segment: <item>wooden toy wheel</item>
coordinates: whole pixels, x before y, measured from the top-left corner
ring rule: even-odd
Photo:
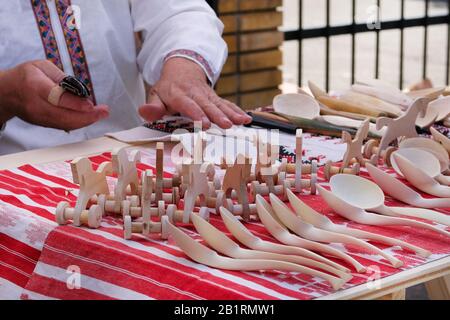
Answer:
[[[132,221],[131,216],[125,216],[124,218],[124,222],[123,226],[124,230],[124,238],[127,240],[131,239],[132,235]]]
[[[90,207],[88,215],[88,226],[91,228],[96,229],[100,227],[102,219],[102,211],[99,205],[94,205]]]
[[[210,212],[208,208],[204,207],[202,207],[201,209],[200,207],[199,216],[202,218],[207,221],[209,221]]]
[[[106,210],[105,209],[106,202],[107,198],[106,195],[102,194],[98,196],[97,200],[97,204],[100,208],[102,211],[102,215],[104,215]]]
[[[392,167],[391,158],[392,153],[396,151],[397,149],[397,148],[390,146],[392,147],[388,147],[385,151],[384,158],[385,165],[389,167]]]
[[[122,214],[124,219],[127,216],[131,216],[130,209],[131,211],[131,202],[129,200],[126,200],[122,201]]]
[[[331,160],[330,160],[326,162],[324,169],[324,175],[326,180],[329,181],[331,177],[331,170],[332,164]]]
[[[176,212],[177,208],[176,205],[172,204],[169,204],[167,208],[165,214],[169,219],[170,222],[174,222]],[[161,218],[161,222],[163,217],[163,215]]]
[[[158,201],[158,213],[159,217],[161,217],[166,214],[165,206],[165,202],[161,200],[162,201]]]
[[[167,240],[169,236],[169,226],[168,228],[169,221],[169,217],[167,216],[163,216],[161,219],[161,238],[165,240]]]
[[[312,195],[316,195],[317,193],[316,185],[317,181],[317,174],[311,174],[310,183],[310,194]]]
[[[139,196],[135,195],[134,195],[130,197],[130,203],[131,207],[139,207],[140,205],[140,201]]]
[[[373,153],[373,149],[378,145],[378,141],[373,139],[371,139],[365,144],[363,149],[364,157],[369,159],[369,157],[370,159]]]
[[[69,207],[69,203],[65,201],[61,202],[57,205],[57,207],[55,213],[56,222],[60,225],[64,225],[68,222],[67,221],[65,217],[65,209]]]
[[[216,209],[216,214],[219,214],[220,210],[220,206],[221,208],[222,206],[228,209],[227,205],[227,201],[224,190],[223,192],[222,190],[218,191],[216,199],[216,204],[215,211]]]

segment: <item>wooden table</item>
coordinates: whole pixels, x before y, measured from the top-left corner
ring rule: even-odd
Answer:
[[[349,289],[339,291],[330,295],[320,298],[323,299],[370,299],[401,300],[405,299],[405,290],[410,287],[415,285],[424,283],[426,287],[430,299],[441,299],[450,300],[450,256],[447,257],[380,279],[376,286],[369,287],[367,284],[358,285]],[[130,146],[128,145],[106,137],[68,145],[65,145],[53,148],[29,151],[0,157],[0,170],[15,168],[25,164],[39,164],[49,162],[69,160],[79,156],[89,156],[109,151],[117,147]],[[154,143],[146,145],[142,145],[138,147],[154,148]],[[170,152],[169,148],[166,148],[166,152]]]

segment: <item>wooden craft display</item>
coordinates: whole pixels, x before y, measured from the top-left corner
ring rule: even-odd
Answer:
[[[238,202],[241,206],[242,212],[242,217],[245,221],[249,221],[251,213],[249,200],[248,195],[247,184],[250,179],[251,173],[251,163],[250,159],[240,154],[237,155],[234,165],[227,168],[223,179],[222,190],[224,191],[227,198],[231,198],[232,191],[236,192]]]
[[[126,199],[127,193],[127,188],[130,187],[131,189],[131,195],[139,195],[139,180],[138,173],[136,165],[140,162],[141,156],[140,152],[137,150],[133,150],[130,155],[131,157],[131,161],[129,158],[125,148],[119,148],[112,151],[112,158],[113,170],[118,176],[114,191],[114,199],[115,203],[113,212],[121,212],[121,205],[122,201]]]
[[[74,183],[79,185],[79,194],[74,208],[69,208],[69,203],[65,202],[59,203],[56,209],[56,222],[59,224],[66,224],[68,220],[72,220],[75,226],[87,225],[92,228],[97,228],[100,224],[103,211],[101,206],[92,205],[90,209],[86,210],[91,198],[98,195],[101,201],[105,201],[105,196],[99,196],[109,194],[109,189],[105,175],[112,174],[112,166],[111,162],[105,162],[99,165],[96,171],[93,170],[91,161],[87,158],[77,158],[70,163]]]
[[[430,99],[424,98],[418,98],[414,102],[407,110],[404,114],[395,119],[383,117],[377,119],[377,130],[380,130],[386,126],[386,130],[378,147],[376,155],[377,159],[380,158],[382,152],[388,148],[391,143],[398,144],[398,138],[410,138],[419,136],[416,130],[416,120],[420,113],[424,117]]]
[[[349,168],[343,168],[343,166],[337,167],[339,166],[333,166],[332,161],[330,160],[328,161],[327,161],[324,167],[324,175],[326,180],[328,181],[333,176],[337,174],[343,174],[341,173],[347,174],[358,175],[360,172],[360,165],[359,163],[355,163]]]
[[[357,161],[360,166],[365,166],[365,162],[374,162],[369,155],[368,157],[365,153],[363,157],[362,151],[364,142],[367,138],[369,131],[369,126],[370,122],[367,118],[358,129],[354,139],[353,140],[351,134],[346,131],[342,131],[342,140],[347,146],[346,151],[343,158],[342,166],[342,170],[349,167],[352,161]]]

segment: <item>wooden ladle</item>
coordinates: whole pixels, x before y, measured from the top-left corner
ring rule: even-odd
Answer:
[[[192,221],[197,231],[208,244],[213,249],[222,254],[232,258],[243,259],[259,259],[281,261],[292,263],[305,267],[304,273],[321,277],[329,281],[330,280],[329,275],[319,271],[311,269],[307,266],[304,265],[305,259],[299,256],[287,255],[255,250],[251,250],[242,248],[235,242],[227,236],[204,219],[197,215],[192,217]],[[353,277],[350,274],[342,272],[343,280],[347,281]],[[315,261],[311,260],[307,261],[309,266]]]
[[[441,167],[438,159],[430,152],[426,150],[415,148],[404,148],[396,150],[393,154],[397,154],[405,158],[414,163],[417,167],[422,169],[427,175],[433,178],[440,183],[444,185],[450,185],[450,177],[446,176],[441,173]],[[395,157],[391,155],[391,162],[392,166],[399,176],[403,176],[403,174],[398,166],[397,162]]]
[[[263,240],[252,233],[240,222],[238,218],[225,208],[221,206],[220,211],[221,216],[226,227],[237,240],[250,249],[267,252],[284,255],[299,257],[305,266],[317,268],[327,271],[344,279],[348,278],[348,273],[331,266],[331,261],[317,254],[305,249],[297,247],[284,245],[268,241]]]
[[[275,97],[273,103],[274,110],[278,113],[290,116],[325,122],[336,126],[353,128],[357,129],[362,125],[362,121],[339,116],[328,115],[320,116],[320,104],[312,97],[305,94],[282,94]],[[370,126],[370,132],[375,135],[382,136],[383,131],[376,130],[376,125],[371,123]]]
[[[431,126],[430,131],[433,137],[433,140],[439,143],[444,147],[448,154],[449,152],[450,154],[450,139],[446,136],[441,133],[437,130]]]
[[[284,202],[279,199],[276,195],[271,194],[270,197],[272,207],[280,220],[286,226],[293,232],[300,236],[314,241],[328,243],[341,243],[353,245],[361,247],[371,252],[373,252],[382,256],[390,262],[396,268],[403,266],[403,262],[398,259],[367,243],[359,239],[349,236],[316,228],[315,226],[307,222],[303,221],[300,217],[295,215]],[[355,266],[355,263],[360,264],[352,260],[348,261]]]
[[[347,255],[340,251],[329,246],[302,238],[289,232],[287,228],[282,223],[278,218],[269,203],[261,196],[257,194],[256,202],[259,218],[269,232],[280,242],[288,245],[297,246],[310,250],[313,250],[325,254],[340,258],[344,260],[348,259]]]
[[[195,262],[215,268],[228,270],[243,271],[277,270],[292,272],[306,273],[305,271],[314,270],[288,262],[259,259],[235,259],[221,256],[216,252],[193,239],[174,225],[170,223],[168,217],[162,217],[168,225],[169,232],[180,249]],[[329,281],[333,289],[337,290],[345,284],[345,280],[329,275],[327,281]],[[317,274],[321,273],[317,270]]]
[[[371,164],[367,164],[366,167],[371,177],[384,192],[394,198],[410,205],[422,208],[450,208],[450,198],[435,198],[431,199],[422,197],[420,194],[397,179],[384,171]]]
[[[433,178],[428,175],[425,171],[420,168],[416,166],[410,161],[406,158],[398,154],[394,154],[393,158],[396,162],[399,169],[405,178],[414,186],[420,190],[434,196],[447,198],[450,197],[450,187],[444,186],[439,183]]]
[[[292,191],[288,190],[287,193],[290,203],[297,215],[301,217],[305,221],[321,229],[344,234],[362,239],[364,239],[394,246],[399,246],[405,249],[415,252],[421,256],[428,257],[432,253],[428,251],[400,240],[353,228],[333,223],[328,217],[317,212],[300,200]]]
[[[330,180],[331,191],[338,197],[350,204],[361,209],[378,213],[388,216],[397,217],[401,217],[406,215],[425,219],[444,224],[448,226],[450,225],[450,217],[431,210],[422,210],[414,208],[409,208],[389,207],[384,204],[385,198],[383,191],[377,184],[367,179],[357,176],[345,174],[334,175]],[[427,224],[423,224],[428,228],[442,233],[443,230]],[[450,235],[450,233],[446,232],[443,234]],[[411,221],[415,220],[407,220]]]
[[[389,216],[385,216],[371,213],[344,200],[332,192],[327,190],[318,184],[318,189],[320,190],[320,194],[335,212],[348,219],[362,224],[382,226],[407,226],[418,227],[435,231],[445,235],[449,237],[449,233],[445,231],[425,223],[403,218]]]

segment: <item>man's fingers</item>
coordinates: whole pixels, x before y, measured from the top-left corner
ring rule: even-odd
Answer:
[[[237,117],[242,121],[241,124],[247,124],[251,122],[252,121],[252,117],[250,116],[243,110],[235,104],[225,99],[220,99],[222,103],[228,106],[234,113],[238,115]]]
[[[66,130],[74,130],[82,128],[88,126],[108,117],[109,115],[109,110],[108,106],[104,105],[99,105],[90,112],[80,112],[62,108],[53,108],[48,115],[49,119],[47,121],[48,125],[55,128]]]
[[[232,103],[225,101],[227,100],[220,99],[216,104],[220,109],[234,124],[238,125],[242,125],[248,123],[250,117],[245,114],[239,113],[241,112],[237,112],[229,105]]]
[[[233,123],[232,122],[227,116],[226,114],[219,109],[219,107],[203,96],[196,96],[195,98],[194,96],[194,101],[201,107],[210,120],[219,126],[224,129],[228,129],[232,127]]]
[[[160,119],[169,113],[164,104],[160,99],[157,94],[150,94],[148,103],[139,107],[139,113],[141,117],[147,121],[152,122]]]
[[[212,125],[210,120],[202,108],[193,100],[188,97],[183,95],[178,97],[174,98],[171,104],[171,109],[181,113],[182,115],[190,118],[194,121],[201,121],[203,128],[208,128]]]
[[[66,76],[66,74],[55,65],[49,61],[45,60],[38,60],[40,61],[35,61],[31,63],[43,72],[43,73],[55,83],[59,84]]]
[[[59,107],[81,112],[92,112],[94,109],[94,105],[92,101],[86,98],[82,98],[74,95],[68,92],[65,92],[61,97],[58,106]]]

